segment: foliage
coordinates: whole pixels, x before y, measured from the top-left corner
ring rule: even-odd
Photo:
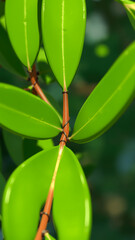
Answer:
[[[56,178],[54,192],[54,201],[52,210],[54,222],[58,233],[58,239],[88,239],[91,226],[91,202],[85,177],[76,157],[68,148],[60,143],[60,147],[52,147],[52,140],[42,142],[40,139],[45,139],[52,138],[61,133],[63,137],[67,140],[65,132],[67,127],[68,115],[63,107],[63,119],[66,120],[63,128],[64,132],[61,127],[61,116],[55,108],[53,104],[55,100],[51,101],[46,94],[48,100],[46,102],[35,96],[17,87],[4,83],[0,83],[0,122],[1,126],[9,130],[9,133],[3,130],[4,141],[11,156],[16,165],[22,163],[11,176],[6,186],[3,199],[3,232],[7,240],[10,239],[33,239],[36,233],[39,220],[39,213],[47,198],[55,167],[60,162]],[[50,75],[50,82],[57,80],[65,92],[73,79],[78,66],[82,50],[85,29],[86,13],[85,2],[81,1],[67,2],[63,1],[62,10],[58,4],[58,10],[56,13],[56,6],[47,0],[46,10],[44,0],[42,4],[42,25],[39,29],[40,13],[37,17],[37,1],[32,2],[32,7],[30,1],[26,1],[26,6],[22,0],[16,4],[15,0],[13,12],[11,12],[12,7],[10,1],[6,0],[6,20],[8,33],[12,44],[11,47],[2,19],[1,24],[4,30],[3,34],[7,40],[4,48],[8,50],[8,54],[4,53],[4,55],[1,47],[0,51],[4,56],[5,62],[2,57],[1,60],[4,67],[25,79],[27,75],[18,73],[18,69],[24,68],[20,61],[16,58],[16,54],[29,71],[30,77],[32,84],[27,90],[31,90],[34,94],[39,93],[36,87],[39,83],[33,81],[34,76],[33,63],[38,55],[36,65],[39,69],[42,79],[47,83],[46,73],[42,74],[42,69],[49,69]],[[85,102],[79,113],[75,122],[73,133],[69,138],[72,141],[82,143],[93,139],[104,133],[122,114],[134,97],[135,89],[134,73],[135,67],[134,59],[135,43],[132,43],[115,63]],[[40,47],[40,39],[42,33],[44,47],[47,56],[43,55],[42,43]],[[33,156],[32,155],[43,148],[47,148],[49,142],[49,150],[45,150],[40,153]],[[19,63],[12,59],[9,51],[13,52],[15,57]],[[45,239],[54,238],[46,234]],[[29,144],[33,143],[34,148],[33,150]],[[5,183],[3,176],[2,175],[3,187]],[[30,156],[32,157],[24,162],[22,162]],[[24,230],[20,237],[22,226]],[[18,145],[17,150],[12,148]],[[88,169],[84,166],[84,171]],[[4,14],[1,14],[3,20]],[[41,60],[43,65],[39,64]],[[36,139],[32,142],[30,139]],[[20,217],[18,220],[18,212]],[[27,140],[24,137],[30,138]]]

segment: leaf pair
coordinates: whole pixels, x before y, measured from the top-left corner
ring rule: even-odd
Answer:
[[[55,166],[59,153],[59,146],[46,151],[43,151],[35,155],[19,166],[15,172],[11,176],[4,192],[2,214],[3,212],[3,232],[6,240],[14,239],[15,240],[33,240],[36,234],[40,217],[40,211],[44,204],[47,197]],[[59,168],[56,179],[56,183],[54,193],[54,197],[52,213],[54,222],[59,240],[88,240],[91,227],[91,205],[88,187],[86,181],[84,174],[76,157],[67,147],[64,147]]]
[[[74,76],[79,63],[80,58],[82,50],[85,32],[86,16],[86,11],[85,0],[63,0],[61,1],[43,0],[42,5],[42,12],[41,16],[42,20],[42,31],[43,41],[47,57],[47,58],[55,76],[62,87],[66,90],[70,84]],[[11,2],[10,0],[6,0],[6,20],[8,33],[12,44],[15,51],[17,55],[22,62],[28,69],[30,71],[38,53],[39,48],[40,44],[39,17],[38,12],[38,0],[14,0]]]
[[[16,87],[6,84],[2,84],[1,82],[0,87],[0,125],[1,125],[6,128],[25,137],[37,139],[42,139],[51,138],[57,135],[61,130],[61,126],[59,117],[56,111],[49,105],[45,102],[35,96]]]
[[[112,126],[112,125],[120,116],[125,110],[129,104],[135,96],[135,42],[130,45],[118,59],[112,67],[108,72],[103,78],[86,101],[82,107],[77,117],[74,128],[73,134],[70,138],[70,140],[80,143],[86,142],[92,140],[96,138],[103,133]]]

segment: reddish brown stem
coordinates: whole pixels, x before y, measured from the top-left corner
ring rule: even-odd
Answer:
[[[38,229],[37,236],[36,234],[35,240],[42,240],[42,235],[43,231],[47,228],[48,220],[48,215],[50,215],[51,210],[52,206],[54,190],[56,177],[58,170],[62,154],[64,146],[65,146],[68,139],[69,133],[69,113],[68,96],[68,92],[63,92],[63,132],[60,141],[60,148],[57,160],[52,180],[49,191],[45,206],[43,212],[48,213],[45,215],[44,213],[42,216],[39,228]]]
[[[69,133],[69,119],[70,121],[69,114],[69,110],[68,97],[68,93],[69,92],[65,91],[63,93],[63,131],[60,141],[60,145],[63,146],[61,145],[66,145],[68,139]]]
[[[42,240],[42,234],[43,230],[45,230],[47,226],[48,222],[49,219],[47,215],[43,214],[41,220],[39,228],[37,234],[35,238],[35,240]],[[48,196],[46,202],[43,212],[48,213],[46,214],[50,215],[51,209],[53,198],[53,189],[50,188]]]
[[[47,103],[50,105],[52,105],[50,103],[43,92],[38,83],[37,78],[37,76],[36,67],[34,63],[32,70],[32,72],[29,72],[30,78],[30,80],[33,86],[35,91],[41,98],[42,99]]]

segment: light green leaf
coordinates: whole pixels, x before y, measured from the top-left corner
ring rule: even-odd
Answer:
[[[55,80],[54,74],[53,73],[49,65],[46,57],[45,52],[43,48],[40,48],[40,49],[37,59],[37,67],[40,74],[39,77],[40,77],[44,80],[47,85],[51,83],[51,82]]]
[[[0,87],[0,124],[4,127],[18,134],[29,138],[42,139],[51,138],[57,135],[61,130],[60,121],[56,112],[45,102],[39,98],[21,89],[12,86],[7,84],[2,84],[1,82]]]
[[[10,132],[3,129],[3,134],[4,142],[8,151],[9,154],[16,165],[20,165],[25,160],[35,154],[44,149],[48,149],[52,147],[53,147],[53,142],[51,139],[47,140],[40,140],[26,139],[20,136],[14,134]]]
[[[82,107],[77,117],[74,128],[73,134],[70,138],[72,141],[80,143],[87,142],[96,138],[103,133],[112,126],[121,115],[135,96],[135,42],[130,45],[118,59],[112,67],[100,82],[86,101]]]
[[[89,192],[85,177],[81,167],[76,157],[71,150],[65,147],[62,158],[58,173],[56,180],[56,184],[54,192],[53,211],[53,217],[55,225],[58,230],[57,235],[58,233],[58,239],[61,240],[88,240],[91,228],[91,205],[89,196]],[[65,217],[63,221],[63,216]]]
[[[2,199],[3,193],[6,182],[1,172],[0,173],[0,213],[1,215],[1,211]]]
[[[0,1],[0,65],[7,70],[12,73],[20,76],[24,78],[27,78],[27,75],[22,64],[17,57],[13,49],[9,40],[9,38],[6,31],[5,22],[4,9],[5,3]]]
[[[8,33],[13,47],[18,57],[22,62],[25,66],[27,66],[28,70],[31,70],[31,68],[34,62],[38,52],[39,48],[39,41],[40,41],[39,37],[38,16],[38,0],[10,0],[6,0],[6,21]]]
[[[128,0],[116,0],[123,5],[126,11],[130,21],[135,31],[135,2]]]
[[[43,151],[32,157],[25,162],[20,166],[17,169],[11,176],[6,186],[3,199],[2,218],[3,216],[3,231],[5,239],[8,240],[14,239],[15,240],[27,240],[34,239],[38,227],[40,216],[40,211],[46,200],[54,170],[59,151],[59,146],[46,151]],[[58,240],[88,240],[91,227],[91,203],[87,183],[81,167],[76,157],[68,148],[65,147],[61,156],[61,161],[56,179],[56,184],[54,193],[53,212],[53,217],[57,232]]]
[[[54,145],[52,140],[50,139],[46,140],[38,140],[37,142],[37,146],[45,150],[45,149],[49,149],[50,148],[54,146],[52,145]]]
[[[46,54],[49,63],[56,78],[61,86],[66,90],[72,81],[78,66],[80,59],[82,51],[84,39],[85,32],[86,18],[86,9],[85,0],[70,0],[66,1],[66,0],[59,1],[47,0],[43,0],[42,7],[42,29],[43,41]]]

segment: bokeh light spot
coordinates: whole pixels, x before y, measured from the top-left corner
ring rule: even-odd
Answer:
[[[95,53],[98,57],[103,58],[107,57],[109,55],[110,51],[110,50],[108,46],[104,44],[99,44],[101,45],[96,46],[95,51]]]

